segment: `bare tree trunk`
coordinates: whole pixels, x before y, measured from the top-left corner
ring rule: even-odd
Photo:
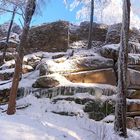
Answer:
[[[36,4],[36,0],[28,0],[26,7],[25,13],[25,17],[23,30],[19,46],[18,54],[17,54],[15,63],[16,63],[15,67],[15,71],[14,73],[12,85],[10,93],[9,101],[8,106],[7,114],[10,115],[14,114],[16,111],[15,106],[16,108],[16,99],[18,88],[20,76],[22,71],[23,55],[23,50],[26,45],[28,33],[30,28],[30,23],[35,10]]]
[[[8,44],[9,40],[12,27],[14,19],[16,12],[17,6],[15,6],[12,13],[12,17],[10,23],[9,28],[7,33],[6,44],[4,48],[2,60],[4,62],[5,61],[6,51],[8,47]]]
[[[94,14],[93,16],[94,12],[94,0],[91,0],[91,9],[90,22],[89,30],[88,41],[88,49],[90,49],[92,45],[92,37],[93,23],[93,18]]]
[[[123,17],[122,24],[121,35],[120,46],[118,62],[118,93],[116,102],[115,113],[115,118],[114,129],[120,136],[127,137],[126,122],[126,103],[127,85],[127,72],[128,54],[128,43],[129,35],[130,17],[130,0],[124,0],[123,3]]]

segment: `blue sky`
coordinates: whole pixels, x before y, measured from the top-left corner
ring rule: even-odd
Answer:
[[[63,0],[51,0],[45,4],[41,10],[42,14],[41,15],[37,15],[33,17],[32,24],[32,25],[36,25],[48,22],[50,22],[58,20],[65,20],[70,21],[75,23],[79,21],[77,20],[76,19],[76,11],[79,9],[76,9],[72,11],[71,11],[67,8],[66,7],[63,2]],[[9,20],[10,20],[11,14],[3,14],[5,15],[0,15],[0,24],[1,24]],[[17,16],[16,15],[15,21],[19,24],[20,24],[19,19],[21,17]]]

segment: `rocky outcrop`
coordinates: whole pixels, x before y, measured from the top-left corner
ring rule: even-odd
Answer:
[[[88,35],[89,29],[90,24],[89,21],[84,21],[86,22],[82,22],[80,25],[80,26],[73,27],[75,26],[73,25],[71,25],[70,31],[70,35],[71,41],[86,40],[88,39]],[[92,29],[93,31],[92,40],[97,41],[105,42],[106,35],[108,27],[107,25],[103,24],[93,23],[93,29]]]
[[[121,26],[123,24],[119,23],[118,24],[114,24],[108,27],[108,29],[106,37],[106,44],[116,44],[120,43],[120,40]],[[140,34],[139,30],[133,28],[133,29],[130,30],[130,35],[129,39],[130,41],[139,43],[140,41]]]
[[[100,52],[100,53],[103,57],[108,58],[115,60],[116,60],[118,59],[119,51],[120,44],[108,44],[106,45],[101,47]],[[139,57],[140,49],[140,45],[139,43],[129,42],[128,50],[129,56],[128,60],[129,62],[127,63],[132,64],[132,60],[133,61],[133,65],[137,63],[138,64],[139,59],[140,55]]]
[[[121,31],[120,33],[121,29],[121,23],[117,23],[119,24],[114,24],[108,27],[108,29],[106,37],[106,41],[104,41],[108,44],[118,44],[120,41],[120,35]]]
[[[35,51],[41,51],[53,52],[66,51],[68,48],[68,44],[73,42],[76,41],[83,40],[87,40],[88,38],[89,22],[83,22],[79,25],[81,26],[75,25],[74,25],[66,21],[58,21],[54,22],[46,24],[36,27],[32,27],[29,34],[28,43],[26,50],[26,53],[29,53]],[[98,41],[104,42],[105,40],[108,26],[106,25],[94,23],[93,26],[94,33],[93,38],[93,40]],[[69,38],[68,36],[69,33]]]
[[[6,37],[8,30],[9,26],[9,22],[7,22],[1,25],[0,26],[0,39],[4,38],[5,37]],[[20,26],[15,23],[13,23],[12,30],[11,29],[11,34],[14,35],[14,33],[17,34],[21,34],[22,30],[21,30]]]
[[[25,52],[29,53],[35,51],[44,51],[51,52],[66,51],[68,47],[67,38],[68,40],[68,27],[69,23],[65,21],[57,21],[59,22],[55,22],[35,27],[32,27],[30,31],[29,36],[27,48],[24,49],[28,50]]]

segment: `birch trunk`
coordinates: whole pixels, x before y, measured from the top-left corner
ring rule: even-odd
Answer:
[[[129,35],[130,17],[130,0],[124,0],[123,3],[123,15],[122,26],[121,33],[120,46],[118,62],[118,93],[116,102],[115,113],[115,118],[114,129],[120,136],[127,137],[126,122],[126,103],[127,85],[127,70],[128,52],[128,43]]]

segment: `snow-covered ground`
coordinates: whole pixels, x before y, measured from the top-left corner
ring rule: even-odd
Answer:
[[[17,106],[21,106],[26,104],[30,105],[26,108],[17,110],[16,114],[11,116],[6,115],[5,113],[1,113],[0,116],[0,140],[123,140],[125,139],[119,137],[114,133],[113,128],[113,124],[107,124],[102,122],[98,122],[88,119],[87,115],[83,112],[82,107],[82,105],[78,105],[76,104],[72,101],[59,101],[55,104],[49,99],[45,98],[41,98],[39,99],[35,97],[32,95],[28,95],[28,96],[21,99],[17,101]],[[138,131],[128,130],[129,139],[128,137],[127,140],[140,140],[139,135],[140,137],[140,132]],[[53,113],[51,112],[58,112],[61,111],[66,111],[70,112],[72,111],[78,114],[76,115],[78,116],[66,116]],[[7,105],[3,105],[5,106],[1,106],[1,110],[7,108]]]
[[[37,98],[30,94],[17,101],[17,111],[15,115],[9,116],[5,113],[6,109],[7,109],[7,105],[1,105],[0,108],[0,140],[124,140],[114,133],[113,126],[113,122],[108,124],[104,121],[113,121],[115,116],[108,116],[103,120],[99,122],[89,119],[87,115],[83,110],[83,105],[77,104],[73,101],[60,100],[56,102],[52,102],[52,99],[44,98]],[[67,59],[70,55],[72,51],[71,49],[66,52],[58,53],[52,53],[40,52],[25,56],[23,61],[27,63],[30,60],[45,62],[50,63],[55,65],[52,71],[60,70],[71,68],[75,69],[75,66],[70,63],[70,61],[72,59],[84,57],[95,57],[102,60],[105,59],[95,52],[98,51],[93,48],[90,51],[85,49],[83,43],[83,49],[78,48],[78,43],[76,47],[74,53],[70,60]],[[77,98],[87,98],[94,99],[99,97],[103,100],[106,100],[106,95],[110,96],[107,98],[117,98],[114,94],[112,96],[112,91],[116,92],[116,87],[111,85],[84,83],[72,83],[60,75],[55,73],[51,75],[55,77],[60,81],[60,86],[64,86],[73,87],[71,86],[80,87],[90,87],[95,88],[95,96],[90,95],[87,93],[81,94],[80,92],[72,96]],[[23,74],[23,78],[20,82],[19,87],[27,87],[31,88],[33,84],[39,76],[39,71],[37,67],[35,70],[29,73]],[[6,62],[3,66],[0,67],[2,69],[0,73],[6,73],[4,72],[13,73],[14,69],[9,66],[16,64],[14,60],[11,60]],[[128,136],[129,136],[126,140],[140,140],[140,131],[128,130]],[[11,85],[11,79],[6,81],[0,81],[0,89],[8,89]],[[63,96],[59,95],[58,97],[54,96],[53,99],[69,97],[67,96]],[[128,102],[136,102],[136,100],[128,100]],[[67,61],[61,64],[59,62],[63,61]],[[57,59],[51,59],[55,56]],[[62,115],[63,113],[67,113],[67,115]],[[109,93],[104,95],[103,92]],[[57,55],[62,57],[56,57]],[[61,112],[61,115],[57,114]],[[27,105],[29,107],[24,107]]]

